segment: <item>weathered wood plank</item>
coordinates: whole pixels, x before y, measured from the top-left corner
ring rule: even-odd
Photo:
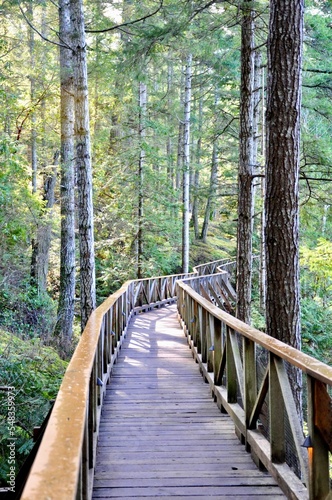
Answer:
[[[234,425],[229,417],[221,414],[199,372],[176,318],[175,308],[169,307],[136,316],[129,330],[118,361],[114,366],[111,380],[108,386],[102,413],[97,454],[93,499],[116,498],[120,499],[149,498],[164,499],[188,498],[242,499],[285,498],[273,479],[257,469],[250,456],[238,440],[234,431]]]
[[[220,487],[220,478],[212,477],[193,477],[191,478],[152,478],[146,479],[137,478],[136,480],[123,478],[121,479],[114,480],[107,478],[102,478],[95,481],[95,487],[98,488],[135,488],[161,487],[161,483],[163,487],[188,487],[194,488],[195,487],[215,486]],[[274,480],[267,476],[258,478],[257,477],[226,477],[228,476],[222,478],[222,486],[274,486]]]
[[[188,498],[192,498],[202,494],[204,490],[205,498],[212,497],[220,498],[220,494],[224,494],[225,498],[243,497],[248,498],[250,494],[262,499],[270,498],[270,495],[275,494],[275,486],[240,486],[236,485],[234,486],[217,487],[201,486],[194,487],[190,486],[180,487],[166,487],[130,488],[96,488],[94,492],[94,498],[124,498],[128,499],[129,495],[135,494],[135,498],[147,497],[158,498],[162,495],[164,496],[173,497],[176,495],[182,495]]]
[[[232,500],[263,500],[264,496],[257,494],[247,494],[243,495],[232,495]],[[190,498],[190,496],[182,495],[181,496],[175,495],[171,495],[172,500],[181,500]],[[230,496],[227,494],[221,496],[219,493],[217,497],[210,497],[219,500],[229,500]],[[279,500],[285,498],[284,496],[280,495],[273,495],[268,496],[269,500]],[[105,500],[111,497],[102,494],[96,498],[99,500]],[[206,500],[206,496],[195,495],[194,500]],[[158,500],[169,500],[170,496],[157,496]],[[134,500],[140,497],[136,496],[126,496],[126,500]]]

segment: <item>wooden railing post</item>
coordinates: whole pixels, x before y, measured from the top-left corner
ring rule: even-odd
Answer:
[[[213,372],[214,366],[214,354],[213,350],[214,348],[212,339],[211,328],[211,323],[213,320],[212,316],[208,313],[207,312],[206,331],[206,338],[207,360],[207,371],[209,372]]]
[[[84,433],[82,450],[80,480],[79,488],[81,500],[89,500],[89,489],[90,491],[89,478],[90,461],[89,456],[89,436],[88,419],[86,415],[84,427]]]
[[[206,363],[207,361],[207,313],[205,309],[200,306],[199,309],[199,325],[201,340],[201,347],[202,363]]]
[[[317,426],[318,414],[321,414],[326,417],[328,412],[328,408],[324,407],[324,397],[319,397],[319,386],[323,386],[326,392],[324,384],[309,376],[307,377],[308,395],[308,432],[313,446],[308,448],[309,474],[309,483],[308,487],[310,500],[326,499],[330,490],[329,479],[329,450],[327,444],[323,438]],[[329,424],[331,430],[331,420]]]
[[[198,305],[196,301],[194,303],[194,312],[195,330],[195,334],[197,353],[201,355],[202,350],[201,337],[200,323],[199,316],[199,310],[200,306]]]
[[[250,340],[244,337],[243,340],[243,349],[244,381],[244,401],[245,419],[246,429],[250,429],[249,424],[251,415],[254,408],[257,396],[257,387],[256,364],[256,357],[255,344]],[[256,422],[253,423],[255,426]]]
[[[236,368],[233,350],[232,346],[232,342],[231,335],[235,335],[234,334],[230,327],[226,326],[226,359],[227,387],[227,399],[228,403],[237,403],[237,385]]]
[[[102,382],[103,382],[103,355],[104,341],[104,337],[103,332],[100,333],[98,344],[96,362],[96,377],[97,399],[97,403],[98,407],[101,403],[103,394],[102,393],[102,386],[100,386],[100,381],[97,385],[97,379]]]
[[[193,341],[193,345],[197,348],[197,306],[195,301],[191,297],[190,314],[190,326],[191,336]]]
[[[284,423],[284,416],[285,410],[277,370],[274,361],[275,355],[271,353],[269,355],[269,410],[270,432],[271,461],[277,463],[283,463],[285,460],[285,446]]]
[[[219,383],[219,368],[221,364],[222,356],[222,346],[221,325],[221,321],[216,318],[211,318],[211,327],[213,328],[214,348],[214,365],[213,369],[214,373],[214,382],[217,386]]]

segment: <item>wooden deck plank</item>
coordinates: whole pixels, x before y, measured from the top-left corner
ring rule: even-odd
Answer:
[[[221,414],[209,393],[209,389],[201,376],[177,321],[175,305],[136,316],[130,327],[118,361],[114,368],[102,411],[93,494],[93,499],[137,499],[141,498],[172,499],[249,499],[280,499],[285,497],[273,479],[268,475],[259,471],[236,437],[233,423],[227,415]]]

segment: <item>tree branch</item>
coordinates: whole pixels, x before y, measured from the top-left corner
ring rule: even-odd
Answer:
[[[18,6],[24,19],[32,30],[36,32],[43,40],[48,42],[52,44],[57,46],[66,48],[71,49],[68,45],[59,43],[51,40],[46,37],[40,32],[37,29],[30,21],[24,12],[19,2],[18,5]]]
[[[158,8],[153,12],[147,15],[135,20],[124,23],[100,30],[94,30],[86,29],[84,30],[88,33],[103,33],[113,31],[117,29],[123,28],[123,27],[135,24],[145,20],[153,16],[159,12],[163,6],[163,0],[160,0],[160,4]]]
[[[332,70],[321,70],[317,69],[303,68],[303,71],[311,72],[313,73],[328,74],[332,74]]]
[[[32,104],[30,108],[28,108],[25,116],[19,125],[18,120],[20,118],[23,113],[24,110],[19,114],[16,120],[17,135],[16,140],[19,141],[22,133],[23,127],[26,121],[37,106],[39,104],[40,104],[45,97],[48,89],[45,89],[44,91],[34,104]]]
[[[324,85],[321,83],[317,83],[319,84],[310,84],[312,85],[307,84],[303,84],[303,87],[310,88],[319,88],[319,89],[332,91],[332,87],[328,85]]]
[[[310,177],[302,173],[300,177],[300,180],[304,180],[309,181],[309,180],[313,181],[317,181],[332,182],[332,178],[328,178],[320,177],[321,178],[314,177]]]
[[[196,17],[199,13],[208,8],[212,5],[216,3],[217,0],[212,0],[208,2],[208,3],[201,7],[196,9],[190,17],[189,20],[190,21]]]

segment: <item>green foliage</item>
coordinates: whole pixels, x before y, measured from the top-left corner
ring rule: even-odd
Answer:
[[[46,338],[50,333],[54,316],[54,306],[50,298],[45,294],[39,294],[29,281],[31,245],[31,237],[37,218],[41,212],[42,204],[39,198],[31,193],[29,176],[26,161],[19,145],[11,140],[4,134],[0,139],[0,233],[1,237],[0,256],[0,322],[6,329],[26,338],[37,336]]]
[[[331,303],[332,295],[332,243],[324,238],[318,238],[317,246],[314,248],[301,247],[301,257],[300,262],[303,267],[302,274],[302,286],[304,295],[307,296],[317,297],[322,301],[324,305]]]
[[[31,194],[29,187],[30,179],[28,173],[26,161],[18,144],[10,140],[5,134],[0,137],[0,232],[2,239],[1,251],[0,256],[4,257],[7,251],[11,251],[16,245],[21,247],[28,243],[29,233],[33,218],[36,214],[40,206],[39,200]]]
[[[304,352],[328,364],[332,364],[332,333],[331,329],[332,319],[332,307],[325,307],[317,297],[315,298],[306,297],[302,299],[301,303],[302,347]]]
[[[331,24],[332,16],[330,6],[323,2],[312,0],[306,5],[305,16],[304,60],[303,83],[303,105],[301,135],[302,136],[301,187],[302,201],[307,202],[314,199],[327,204],[331,198],[331,174],[332,150],[330,137],[332,132],[332,109],[331,100],[332,92],[330,67],[327,63],[327,54],[330,54],[332,46]]]
[[[34,427],[41,425],[50,407],[50,401],[55,398],[64,372],[66,368],[66,362],[62,361],[53,349],[49,347],[45,347],[39,339],[24,341],[0,329],[0,376],[1,386],[14,387],[15,417],[14,429],[10,428],[8,421],[8,392],[0,390],[0,485],[5,486],[10,465],[8,462],[10,437],[15,437],[15,467],[17,472],[31,449],[33,445],[32,436]]]
[[[7,330],[27,339],[35,337],[43,338],[45,340],[49,340],[49,336],[53,329],[56,311],[56,305],[46,293],[40,293],[29,283],[20,282],[19,286],[13,285],[4,285],[0,290],[0,324]]]
[[[324,238],[320,237],[314,247],[310,247],[302,246],[300,250],[301,256],[301,295],[302,293],[301,308],[302,339],[303,351],[326,363],[331,363],[332,359],[332,330],[331,330],[332,318],[332,243]]]

